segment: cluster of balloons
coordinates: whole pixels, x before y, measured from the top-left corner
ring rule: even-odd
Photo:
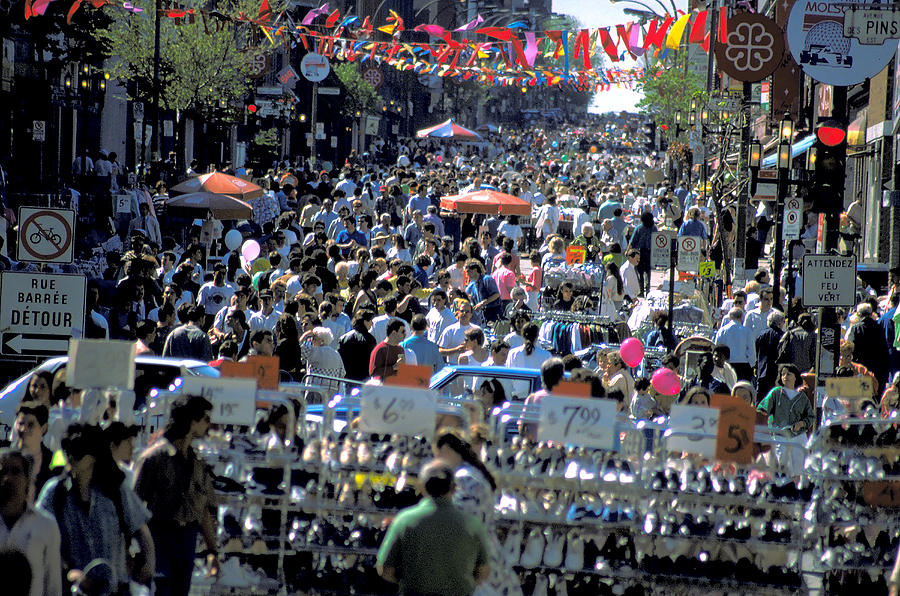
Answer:
[[[664,367],[655,370],[651,378],[651,385],[660,395],[669,396],[677,395],[681,389],[680,379],[675,371]],[[638,338],[628,338],[620,344],[619,353],[624,363],[629,367],[636,367],[642,362],[645,353],[643,344]]]

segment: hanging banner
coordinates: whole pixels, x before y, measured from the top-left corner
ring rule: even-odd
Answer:
[[[749,82],[758,82],[772,74],[780,66],[784,52],[784,44],[782,31],[772,19],[759,14],[743,13],[734,16],[727,21],[727,33],[724,39],[718,41],[715,48],[718,66],[727,74],[738,81]]]

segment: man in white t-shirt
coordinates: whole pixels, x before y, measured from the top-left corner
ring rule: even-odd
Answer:
[[[478,326],[471,323],[473,312],[473,308],[471,303],[461,299],[456,306],[456,312],[457,322],[446,327],[442,333],[437,343],[440,350],[441,355],[448,359],[453,358],[465,350],[464,344],[465,334],[469,329],[478,328]]]
[[[626,251],[625,255],[626,259],[622,266],[620,271],[623,283],[624,294],[635,300],[641,293],[641,288],[636,270],[636,267],[640,260],[640,251],[636,249],[632,248]]]
[[[427,339],[437,344],[446,328],[457,322],[457,318],[447,305],[448,301],[448,296],[444,290],[438,289],[431,293],[432,307],[426,316],[428,326],[427,333]]]

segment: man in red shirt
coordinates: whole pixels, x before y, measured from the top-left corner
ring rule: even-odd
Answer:
[[[405,338],[406,332],[405,322],[399,319],[393,319],[387,324],[385,340],[377,344],[371,355],[369,368],[370,376],[385,379],[396,374],[397,366],[404,361],[404,348],[398,344]]]

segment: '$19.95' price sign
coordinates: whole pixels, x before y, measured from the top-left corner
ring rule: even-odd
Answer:
[[[362,408],[360,426],[367,432],[383,433],[429,437],[433,435],[436,419],[436,396],[432,391],[420,389],[394,386],[364,386],[361,395]]]
[[[615,437],[616,402],[612,400],[558,397],[548,396],[540,400],[540,420],[538,428],[538,440],[605,449],[613,449]]]

